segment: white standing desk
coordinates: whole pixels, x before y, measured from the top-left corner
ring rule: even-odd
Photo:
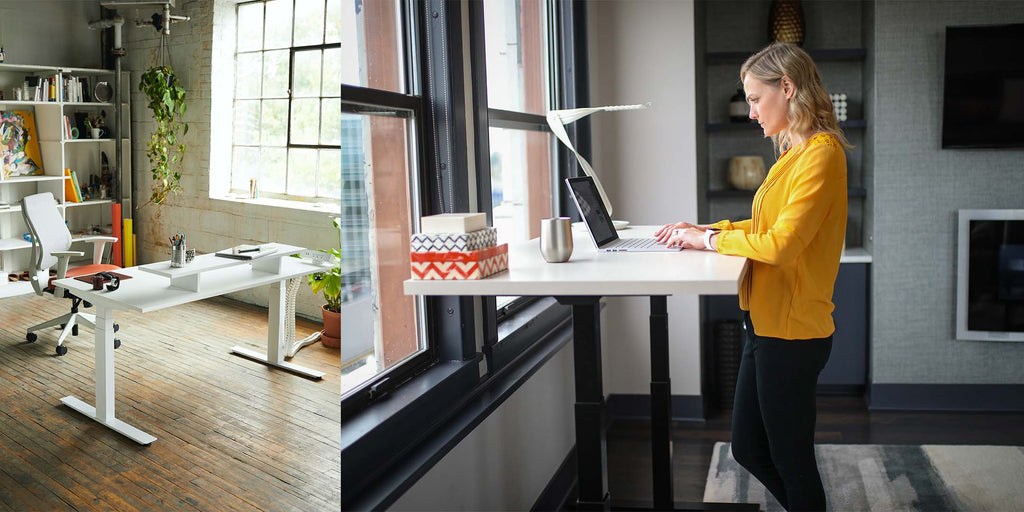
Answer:
[[[671,394],[668,351],[669,347],[666,296],[691,294],[714,295],[734,295],[738,293],[739,281],[747,258],[721,255],[708,251],[687,250],[667,253],[600,253],[585,230],[574,229],[574,250],[569,262],[553,264],[543,261],[537,239],[509,246],[509,271],[481,280],[408,280],[404,282],[404,293],[414,295],[481,296],[551,296],[572,307],[574,342],[574,367],[576,387],[575,415],[578,481],[578,509],[608,509],[607,477],[605,439],[602,425],[605,412],[601,370],[599,300],[604,296],[649,296],[651,301],[652,418],[653,510],[674,509],[670,438]],[[622,238],[652,236],[657,227],[641,226],[619,231]],[[703,504],[697,504],[696,509],[704,509]]]
[[[201,255],[181,269],[170,269],[168,262],[122,269],[116,272],[132,277],[121,280],[119,289],[113,291],[93,290],[91,285],[73,278],[67,278],[55,281],[56,285],[96,306],[95,347],[95,408],[74,396],[61,398],[63,403],[102,424],[143,445],[151,444],[157,438],[115,418],[113,311],[120,310],[145,313],[264,285],[270,285],[267,352],[264,356],[242,349],[250,354],[240,354],[264,363],[314,378],[321,378],[325,373],[284,362],[283,357],[287,349],[283,344],[285,302],[284,281],[323,270],[322,266],[288,256],[302,249],[294,246],[280,246],[280,254],[269,255],[251,262],[218,257],[212,254]],[[172,271],[179,277],[196,276],[180,282],[165,274]],[[240,347],[234,347],[232,351],[238,353]],[[202,273],[191,273],[202,268]]]

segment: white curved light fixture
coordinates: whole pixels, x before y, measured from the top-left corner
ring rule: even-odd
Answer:
[[[613,214],[613,208],[598,177],[594,172],[589,162],[578,153],[569,139],[564,126],[596,112],[645,109],[652,104],[648,102],[643,104],[625,105],[559,110],[552,110],[547,113],[546,118],[548,124],[555,136],[573,152],[585,174],[593,178],[609,216]]]

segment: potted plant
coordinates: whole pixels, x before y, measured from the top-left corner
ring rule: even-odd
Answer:
[[[184,88],[180,86],[171,68],[167,66],[155,66],[143,73],[138,88],[146,95],[156,126],[147,145],[147,155],[152,165],[151,174],[153,179],[152,192],[148,202],[160,205],[171,193],[176,194],[181,190],[180,181],[183,162],[186,146],[181,138],[188,133],[188,124],[182,121],[186,108],[185,99],[186,93]]]
[[[324,329],[321,333],[321,341],[324,346],[335,348],[340,348],[340,324],[341,288],[340,249],[320,249],[321,252],[331,256],[332,267],[322,272],[313,273],[308,276],[308,282],[314,294],[322,294],[326,303],[322,307],[322,314]],[[333,223],[340,233],[340,218],[334,218]]]

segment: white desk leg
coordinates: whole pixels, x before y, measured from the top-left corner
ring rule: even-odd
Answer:
[[[283,360],[288,348],[284,346],[286,299],[283,281],[277,281],[270,285],[270,290],[268,320],[268,332],[267,351],[266,355],[238,346],[232,347],[231,352],[238,355],[292,372],[300,375],[319,380],[323,377],[325,373],[290,363]]]
[[[114,357],[113,311],[101,305],[97,305],[95,327],[95,388],[96,406],[94,407],[73,396],[68,396],[61,399],[62,403],[142,445],[148,445],[155,441],[155,437],[115,418]]]

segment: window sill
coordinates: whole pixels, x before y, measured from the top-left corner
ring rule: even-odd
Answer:
[[[219,196],[211,196],[211,200],[217,200],[237,204],[248,204],[278,208],[283,208],[301,211],[319,212],[340,215],[340,204],[336,202],[310,202],[282,199],[265,197],[255,198],[255,199],[233,194]]]

